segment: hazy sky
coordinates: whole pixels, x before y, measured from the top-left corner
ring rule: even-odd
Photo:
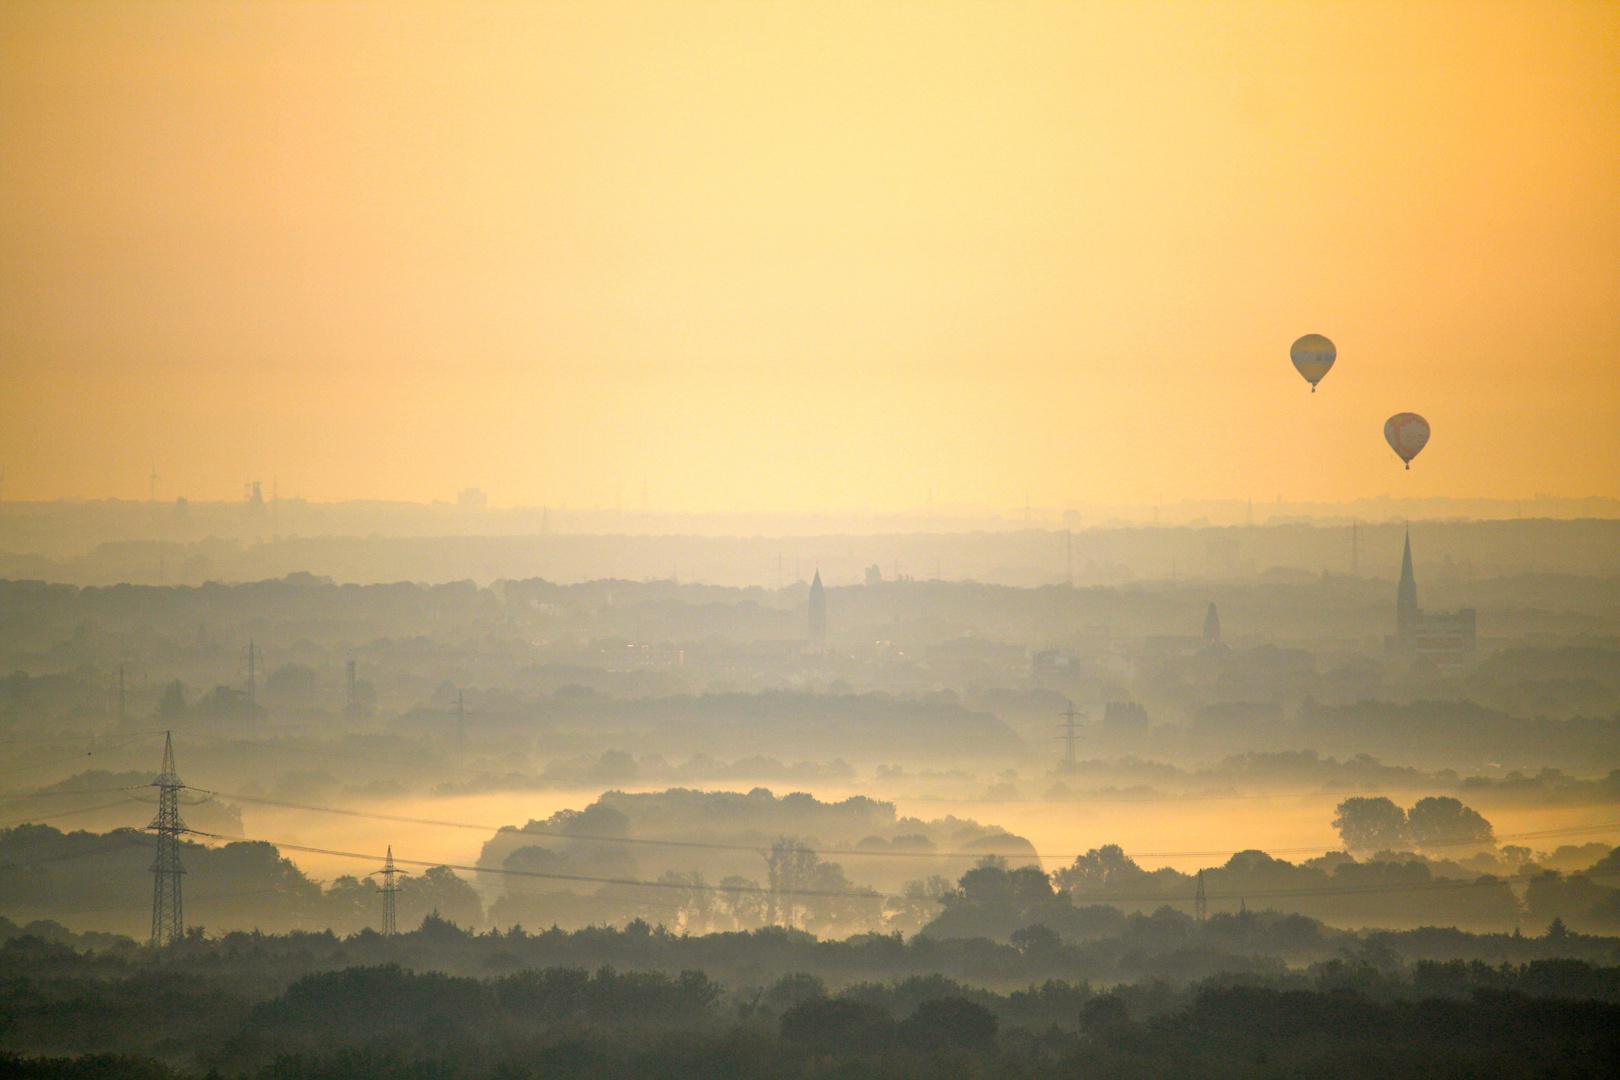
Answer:
[[[143,496],[155,462],[159,497],[237,498],[250,478],[308,498],[443,498],[478,484],[499,504],[638,504],[644,478],[655,508],[769,510],[979,505],[1233,497],[1620,495],[1620,11],[1615,3],[902,4],[8,3],[0,6],[0,432],[5,498]],[[1313,397],[1288,361],[1288,344],[1309,331],[1333,338],[1340,360]],[[1408,473],[1384,444],[1382,420],[1405,409],[1427,416],[1435,437]]]

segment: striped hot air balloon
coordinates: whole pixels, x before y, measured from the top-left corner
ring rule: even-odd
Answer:
[[[1327,337],[1317,334],[1308,334],[1294,341],[1290,351],[1292,362],[1301,375],[1309,382],[1314,393],[1318,382],[1328,373],[1336,360],[1336,347]]]

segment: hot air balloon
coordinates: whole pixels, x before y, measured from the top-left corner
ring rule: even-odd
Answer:
[[[1389,418],[1383,427],[1386,440],[1409,470],[1411,461],[1424,447],[1430,438],[1430,426],[1424,418],[1415,413],[1403,412]]]
[[[1292,362],[1301,375],[1309,382],[1314,393],[1318,382],[1328,373],[1336,358],[1336,348],[1327,337],[1317,334],[1308,334],[1295,341],[1290,350]]]

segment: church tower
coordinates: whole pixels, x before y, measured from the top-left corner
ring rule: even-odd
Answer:
[[[1220,621],[1215,603],[1210,601],[1207,611],[1202,633],[1205,641],[1212,643],[1221,641],[1221,628]]]
[[[808,624],[809,640],[812,648],[819,651],[825,647],[827,618],[826,597],[818,568],[810,587],[808,603]]]
[[[1397,594],[1397,638],[1410,639],[1416,632],[1420,618],[1417,600],[1417,592],[1408,532],[1406,536],[1401,573]]]

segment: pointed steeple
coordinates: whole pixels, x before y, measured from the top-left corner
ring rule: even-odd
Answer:
[[[825,591],[819,575],[819,567],[810,586],[808,602],[808,635],[812,647],[819,650],[824,647],[826,638],[827,608]]]
[[[1203,638],[1209,642],[1217,642],[1221,640],[1221,628],[1220,621],[1215,603],[1210,601],[1203,627]]]
[[[1406,637],[1415,630],[1418,619],[1417,589],[1412,560],[1409,531],[1405,539],[1401,575],[1397,592],[1397,636]]]

